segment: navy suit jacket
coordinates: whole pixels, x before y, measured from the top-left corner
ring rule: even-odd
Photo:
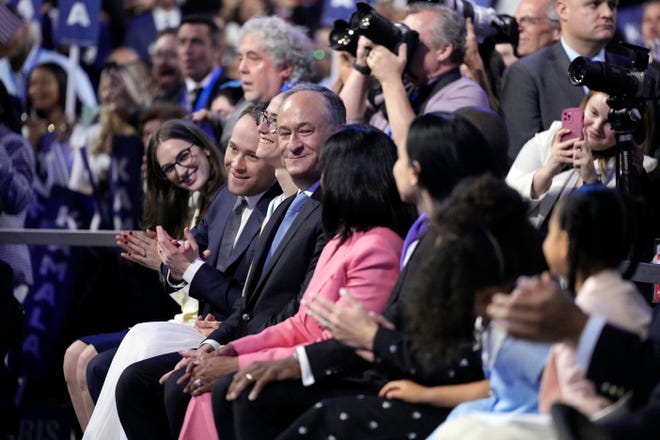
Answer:
[[[213,101],[218,95],[220,91],[220,87],[229,80],[226,76],[222,73],[213,83],[208,85],[211,87],[211,92],[205,102],[201,103],[202,108],[209,109]],[[184,82],[178,92],[177,99],[176,103],[183,103],[186,101],[184,99],[187,95],[187,90]],[[190,105],[191,109],[196,108],[198,104],[198,100],[201,99],[201,94],[198,99]]]
[[[587,377],[594,383],[596,391],[612,400],[616,400],[629,391],[633,391],[633,407],[640,406],[646,403],[652,390],[660,381],[660,308],[656,305],[654,309],[654,316],[649,329],[647,340],[640,339],[637,335],[608,324],[603,328],[591,358],[587,373]],[[656,401],[657,411],[657,416],[660,417],[660,406]]]
[[[290,197],[280,204],[263,230],[257,244],[249,276],[245,284],[244,295],[235,303],[231,314],[209,338],[225,344],[245,335],[258,333],[268,326],[280,322],[296,313],[298,309],[300,298],[311,278],[322,250],[328,241],[322,229],[321,218],[321,191],[319,188],[302,207],[268,264],[264,267],[265,260],[276,232],[294,196]]]
[[[279,185],[275,183],[261,198],[252,212],[239,237],[229,258],[226,271],[222,272],[216,269],[219,257],[218,253],[231,212],[237,199],[236,195],[231,194],[225,185],[219,190],[203,220],[191,231],[198,244],[200,251],[208,249],[212,252],[205,262],[195,275],[189,287],[190,296],[201,301],[200,308],[200,314],[213,313],[218,320],[223,320],[230,314],[233,304],[240,296],[254,253],[260,229],[266,213],[270,200],[281,192]]]
[[[135,49],[143,61],[151,63],[151,56],[149,52],[149,46],[154,42],[157,35],[157,31],[152,11],[147,11],[132,18],[127,25],[123,45]]]
[[[571,84],[568,77],[568,69],[570,61],[559,41],[521,59],[510,66],[504,73],[500,95],[500,104],[509,134],[509,159],[512,163],[523,145],[538,132],[548,129],[552,122],[560,119],[563,108],[578,106],[586,94],[582,88]]]

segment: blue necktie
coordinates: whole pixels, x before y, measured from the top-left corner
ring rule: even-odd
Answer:
[[[274,254],[283,238],[287,232],[308,197],[302,190],[295,198],[287,210],[283,219],[274,237],[266,259],[263,266],[266,267],[272,256]]]

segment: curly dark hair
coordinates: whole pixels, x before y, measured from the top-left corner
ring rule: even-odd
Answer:
[[[447,361],[467,346],[474,344],[475,296],[480,289],[495,287],[509,290],[519,276],[540,273],[545,267],[545,262],[541,249],[542,240],[540,234],[529,222],[527,216],[527,205],[516,191],[507,186],[503,180],[488,175],[460,182],[434,218],[434,224],[428,232],[436,237],[435,242],[426,241],[426,248],[420,250],[427,255],[416,274],[405,310],[405,328],[417,350],[421,364],[430,369]]]

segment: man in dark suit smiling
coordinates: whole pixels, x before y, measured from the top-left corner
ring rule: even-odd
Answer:
[[[199,349],[183,352],[184,359],[177,353],[156,357],[132,365],[124,371],[118,383],[116,396],[120,419],[128,438],[164,438],[178,435],[190,396],[177,381],[185,372],[184,365],[206,353],[213,351],[236,338],[255,333],[270,325],[284,320],[297,312],[300,298],[310,280],[321,252],[327,241],[321,225],[320,154],[325,141],[345,124],[345,109],[339,97],[327,89],[311,85],[302,84],[287,91],[278,115],[278,132],[280,151],[286,167],[299,191],[284,201],[276,210],[262,231],[242,297],[237,301],[231,314],[201,345]],[[164,386],[158,382],[162,375],[179,366],[168,378],[163,378]]]
[[[270,200],[281,192],[276,182],[272,166],[255,156],[258,140],[256,108],[246,111],[239,120],[223,161],[228,184],[220,188],[200,223],[193,230],[184,232],[188,246],[179,246],[161,226],[157,227],[159,254],[162,263],[161,267],[169,291],[178,290],[187,286],[187,294],[199,302],[197,314],[209,318],[201,322],[210,325],[226,319],[232,311],[233,303],[240,297],[256,247],[259,234]],[[123,367],[139,359],[198,344],[206,333],[196,325],[194,330],[187,325],[153,322],[151,337],[135,328],[123,342],[125,348],[106,350],[96,357],[88,378],[90,389],[100,390],[104,386],[86,432],[93,436],[101,432],[111,437],[111,429],[120,429],[114,403],[114,384]],[[151,138],[158,146],[158,163],[163,176],[179,181],[181,185],[192,190],[199,188],[209,171],[203,159],[214,148],[208,139],[202,142],[201,131],[191,121],[167,121]],[[143,356],[133,356],[141,344],[148,349]],[[109,373],[110,362],[117,372]],[[206,258],[199,257],[204,252]]]

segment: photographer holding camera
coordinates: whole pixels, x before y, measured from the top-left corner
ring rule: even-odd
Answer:
[[[367,120],[370,124],[387,132],[399,146],[404,144],[409,125],[416,115],[437,111],[451,111],[470,106],[489,107],[488,99],[483,89],[475,82],[461,76],[459,69],[464,57],[466,32],[463,18],[447,7],[425,2],[415,2],[410,4],[403,24],[419,34],[419,42],[411,52],[406,42],[399,42],[396,54],[383,45],[376,44],[363,35],[358,40],[354,69],[348,77],[340,95],[346,105],[348,121],[354,122]],[[383,93],[371,101],[379,104],[377,109],[367,99],[372,75],[380,84]]]

